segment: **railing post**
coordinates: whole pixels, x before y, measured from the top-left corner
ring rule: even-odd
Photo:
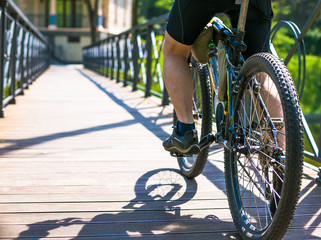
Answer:
[[[98,52],[99,50],[98,56],[99,54],[99,73],[100,75],[104,75],[104,69],[103,58],[104,60],[103,56],[104,52],[103,51],[103,45],[101,41],[100,41],[99,45],[99,49]]]
[[[98,72],[99,68],[99,46],[96,42],[95,51],[95,59],[94,57],[95,61],[95,72],[99,74],[99,70]]]
[[[29,74],[28,81],[29,81],[31,85],[32,84],[34,80],[34,69],[33,67],[34,61],[35,47],[34,49],[35,39],[33,35],[31,35],[32,39],[33,40],[28,43],[30,43],[29,50],[30,56],[28,66],[28,70]]]
[[[30,49],[29,44],[31,40],[31,34],[29,33],[27,34],[28,36],[26,40],[25,38],[26,42],[25,44],[24,42],[25,51],[23,72],[23,80],[24,88],[26,88],[27,89],[29,85],[29,71],[28,67],[29,65],[29,61]]]
[[[21,27],[22,35],[20,41],[21,41],[20,43],[19,64],[19,68],[18,70],[20,73],[19,87],[21,90],[20,94],[24,95],[23,78],[23,68],[24,70],[23,64],[24,54],[24,50],[25,38],[26,34],[25,30]]]
[[[17,50],[16,52],[17,46],[17,25],[16,20],[14,20],[12,44],[11,49],[10,57],[11,75],[11,84],[10,89],[12,96],[12,100],[9,102],[15,104],[16,102],[15,98],[16,78],[16,56]]]
[[[97,46],[95,43],[93,54],[93,59],[94,67],[93,65],[94,69],[94,70],[97,74]]]
[[[32,35],[33,34],[29,33],[29,38],[27,47],[28,51],[27,49],[26,64],[26,70],[25,68],[26,74],[26,79],[25,79],[27,84],[27,88],[29,88],[31,73],[30,67],[31,63],[32,49]]]
[[[124,38],[124,55],[123,53],[124,59],[124,63],[125,67],[124,71],[123,75],[124,73],[124,81],[123,85],[126,86],[129,84],[127,82],[128,80],[129,61],[129,56],[128,52],[129,48],[128,43],[129,34],[126,34]]]
[[[321,117],[320,119],[320,125],[319,140],[319,151],[318,156],[320,162],[321,159]]]
[[[103,60],[102,58],[103,66],[103,76],[106,76],[107,66],[106,68],[107,54],[107,47],[105,39],[103,42],[102,40],[103,52]]]
[[[105,72],[104,63],[104,48],[103,41],[100,41],[100,54],[99,52],[100,58],[100,73],[103,77],[105,75],[104,70]]]
[[[108,77],[109,75],[109,71],[108,73],[109,69],[109,43],[108,39],[106,40],[105,41],[105,60],[104,58],[105,62],[105,76]]]
[[[117,72],[116,81],[119,82],[120,82],[120,73],[121,65],[121,61],[120,52],[121,54],[120,47],[120,43],[121,37],[120,35],[117,39],[116,44],[117,44],[116,48],[117,52]]]
[[[319,143],[318,148],[318,155],[317,157],[319,162],[321,162],[321,117],[320,120],[320,127],[319,136],[318,145]],[[315,179],[320,183],[321,183],[321,167],[319,167],[318,178]]]
[[[111,40],[111,68],[110,79],[113,80],[114,78],[114,73],[115,61],[114,40],[115,37],[114,36]]]
[[[89,65],[90,67],[89,68],[93,71],[94,70],[93,65],[94,67],[93,59],[94,61],[94,55],[93,54],[94,48],[92,48],[94,47],[90,48],[89,53],[89,58],[90,60]]]
[[[5,30],[6,26],[6,11],[7,1],[0,1],[1,16],[0,17],[0,57],[1,55],[0,60],[0,117],[4,117],[4,113],[3,109],[4,105],[3,106],[4,92],[4,66],[5,60],[4,55],[6,39],[6,34]]]
[[[111,56],[110,47],[110,41],[108,38],[106,42],[107,46],[107,51],[106,56],[107,54],[106,59],[107,57],[106,66],[107,70],[106,73],[106,77],[109,77],[110,75],[110,71],[109,73],[110,69],[110,54]]]
[[[147,56],[146,69],[147,67],[146,74],[146,80],[145,93],[145,97],[147,97],[151,96],[152,77],[151,71],[152,67],[152,38],[151,36],[153,28],[153,25],[149,25],[148,28],[146,44]]]
[[[138,33],[139,33],[138,30],[135,30],[133,36],[133,51],[132,56],[134,71],[133,88],[132,90],[135,91],[137,90],[137,86],[139,78],[139,66],[138,62],[139,56],[138,41],[137,43]]]

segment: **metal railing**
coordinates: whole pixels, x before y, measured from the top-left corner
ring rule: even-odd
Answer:
[[[0,82],[0,117],[4,117],[4,107],[11,103],[15,103],[15,97],[23,92],[41,73],[49,67],[50,61],[50,45],[46,39],[30,22],[14,3],[12,0],[0,0]]]
[[[152,82],[156,75],[162,92],[163,104],[169,104],[168,96],[163,82],[162,75],[159,63],[160,50],[162,43],[156,44],[154,28],[156,24],[163,24],[167,19],[167,15],[135,27],[118,35],[110,37],[94,44],[83,49],[84,66],[96,72],[112,79],[116,78],[118,82],[123,81],[125,86],[129,83],[128,72],[133,85],[133,90],[137,90],[137,85],[141,79],[145,90],[145,95],[150,97]],[[320,0],[304,28],[303,33],[295,26],[291,22],[291,27],[295,34],[296,42],[286,59],[286,64],[288,63],[296,50],[303,52],[299,46],[302,45],[304,37],[321,8],[321,0]],[[304,128],[308,141],[313,149],[313,153],[304,151],[305,156],[316,161],[321,162],[321,131],[319,137],[319,148],[313,138],[312,134],[304,116],[302,114]],[[303,79],[298,81],[302,85],[298,87],[300,98],[304,87],[304,76]],[[305,74],[305,58],[303,61],[304,68],[302,72],[299,72],[299,77]],[[284,22],[281,22],[279,26],[285,26]],[[145,37],[145,41],[142,41],[142,33]],[[121,80],[121,73],[124,75]],[[158,38],[162,41],[162,36]]]
[[[271,39],[275,36],[280,29],[285,27],[289,29],[295,39],[295,42],[290,51],[286,57],[284,61],[287,66],[293,56],[297,51],[298,61],[298,71],[297,88],[299,95],[300,100],[304,89],[305,80],[306,66],[306,60],[305,56],[306,54],[304,42],[304,38],[310,28],[318,15],[321,11],[321,0],[319,0],[303,28],[302,31],[299,29],[295,23],[288,21],[280,21],[272,30],[272,34]],[[302,115],[303,125],[304,131],[308,142],[313,152],[304,151],[304,156],[317,162],[321,163],[321,117],[320,120],[320,124],[319,141],[318,146],[311,132],[308,124],[304,115]],[[321,182],[321,169],[320,167],[318,181]]]
[[[129,30],[114,36],[109,37],[98,42],[83,49],[83,58],[84,66],[111,79],[115,79],[119,82],[122,82],[126,86],[131,83],[133,91],[140,88],[144,90],[146,98],[152,94],[162,97],[162,103],[165,105],[169,103],[169,98],[164,84],[160,60],[162,44],[163,44],[164,28],[168,15],[167,14],[141,25],[136,26]]]

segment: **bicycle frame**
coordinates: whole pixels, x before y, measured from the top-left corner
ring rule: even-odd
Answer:
[[[231,32],[229,29],[219,22],[215,21],[213,23],[214,34],[218,34],[221,41],[223,41],[226,54],[227,62],[227,92],[229,107],[230,125],[232,126],[234,125],[233,118],[233,102],[231,97],[233,92],[232,85],[233,79],[237,79],[234,73],[239,71],[240,67],[245,62],[241,54],[243,52],[246,50],[246,46],[243,41],[244,37],[244,31],[247,13],[248,8],[249,0],[243,0],[240,9],[240,14],[238,23],[238,27]],[[213,69],[216,75],[218,74],[217,72],[216,63],[210,58],[209,64],[211,69]],[[214,80],[216,78],[212,76],[211,78],[211,85],[213,89],[215,85],[218,86],[218,81]]]
[[[245,31],[244,32],[249,2],[249,0],[242,0],[240,8],[240,13],[237,28],[232,31],[223,24],[215,20],[212,24],[213,24],[214,34],[218,35],[220,40],[223,41],[226,54],[227,62],[227,90],[229,111],[229,125],[233,128],[234,124],[233,111],[233,104],[232,97],[233,89],[232,87],[233,79],[236,79],[235,73],[239,71],[244,61],[241,53],[245,51],[247,47],[243,41],[244,37]],[[208,67],[215,72],[210,71],[210,80],[212,92],[213,94],[215,90],[215,86],[218,86],[218,79],[214,75],[218,76],[217,62],[217,58],[214,59],[209,59]],[[213,142],[218,140],[211,134],[201,139],[200,144],[201,150]],[[225,142],[224,146],[228,147],[226,141]],[[235,131],[231,128],[232,132]]]
[[[237,92],[242,80],[236,77],[244,62],[244,59],[241,54],[248,48],[243,41],[245,32],[244,32],[249,2],[249,0],[243,0],[241,4],[238,23],[238,27],[232,31],[223,24],[218,21],[213,21],[214,34],[217,34],[223,43],[226,55],[227,63],[227,95],[228,109],[224,109],[224,115],[227,115],[228,110],[228,125],[230,134],[236,136],[234,125],[234,114],[233,97],[232,99],[233,92]],[[210,81],[212,90],[212,94],[215,90],[215,86],[219,85],[217,77],[218,75],[217,62],[217,58],[213,58],[209,60],[208,66],[210,70]],[[202,149],[209,145],[214,141],[231,150],[230,144],[220,136],[209,135],[200,140],[200,147]],[[275,125],[266,110],[262,111],[267,118],[272,131],[272,133],[276,146],[278,145],[276,134]],[[259,103],[263,109],[267,109],[266,108],[260,96],[259,97]],[[242,152],[244,149],[233,149]]]

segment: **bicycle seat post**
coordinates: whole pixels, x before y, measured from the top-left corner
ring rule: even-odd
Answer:
[[[242,31],[242,33],[245,29],[245,25],[247,16],[248,7],[249,3],[249,0],[242,0],[242,3],[241,4],[239,17],[237,29],[239,30],[237,31]]]
[[[240,59],[241,55],[242,52],[246,51],[247,47],[245,43],[243,42],[245,33],[245,27],[247,15],[248,8],[249,4],[249,0],[242,0],[241,4],[239,17],[237,29],[234,29],[233,31],[235,35],[235,38],[233,44],[232,44],[235,50],[236,50],[233,55],[233,63],[236,67],[237,66],[241,63]]]

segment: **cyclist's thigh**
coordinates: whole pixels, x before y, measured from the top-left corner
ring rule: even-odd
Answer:
[[[246,31],[244,41],[247,45],[248,46],[247,50],[243,55],[246,59],[256,53],[261,52],[268,52],[269,50],[269,40],[270,34],[271,22],[258,22],[248,21],[247,26],[245,30]]]
[[[235,7],[235,0],[175,0],[175,1],[171,10],[166,28],[167,32],[177,41],[183,44],[192,45],[195,40],[205,26],[211,19],[215,14],[221,12],[225,12]]]

